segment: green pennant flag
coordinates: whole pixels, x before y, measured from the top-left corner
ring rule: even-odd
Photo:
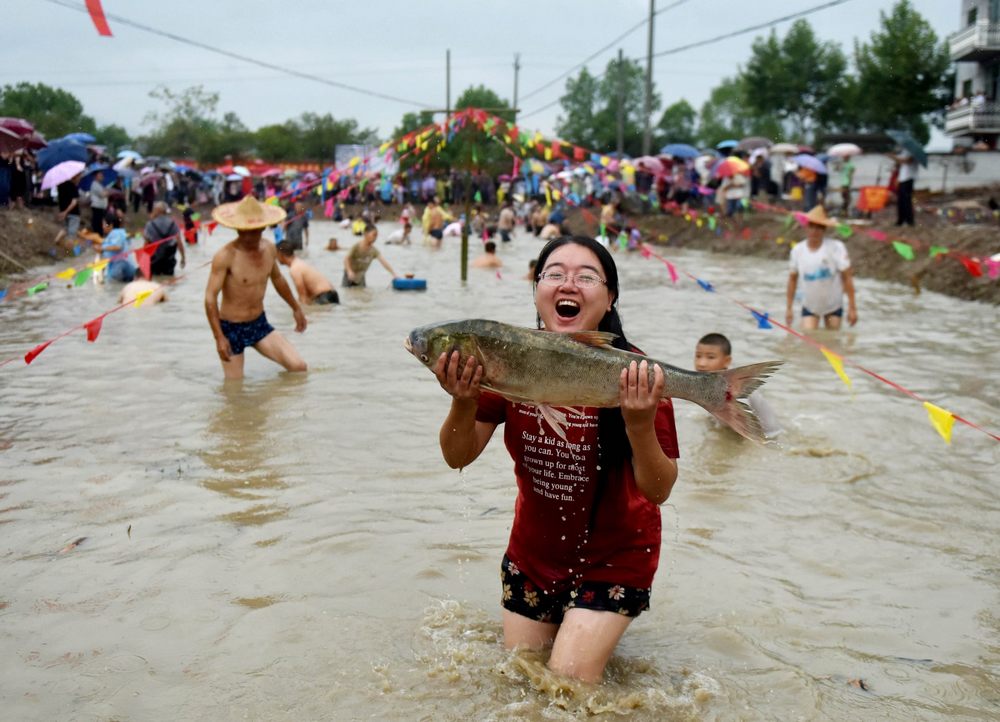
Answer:
[[[791,215],[787,215],[784,224],[784,229],[786,230],[791,227],[791,226],[794,222],[794,217]]]
[[[27,295],[32,296],[37,293],[44,290],[48,287],[48,281],[43,281],[28,289],[27,291]]]
[[[474,148],[473,146],[472,153],[472,158],[473,164],[478,164],[478,157],[475,146]]]
[[[850,238],[853,234],[853,230],[849,225],[845,224],[838,224],[837,231],[842,237],[846,239]]]
[[[929,255],[932,259],[938,255],[945,254],[949,252],[949,248],[941,246],[936,246],[932,245],[929,251]]]
[[[715,231],[717,225],[717,221],[715,216],[708,216],[708,223],[710,230]]]
[[[604,223],[601,223],[599,229],[599,236],[602,237],[606,237],[606,228]]]
[[[477,190],[474,195],[474,200],[477,204],[482,202],[482,197],[481,192]]]
[[[82,286],[92,275],[93,269],[88,267],[83,269],[76,274],[75,274],[73,283],[75,287]]]
[[[900,241],[893,241],[892,244],[894,248],[899,254],[901,256],[907,260],[914,260],[914,252],[912,247],[907,243]]]

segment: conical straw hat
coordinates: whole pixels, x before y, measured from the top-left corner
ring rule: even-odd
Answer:
[[[212,217],[223,226],[237,230],[251,230],[262,229],[277,224],[286,218],[286,211],[276,205],[261,204],[252,196],[248,195],[239,201],[219,205],[212,212]]]
[[[806,222],[810,224],[828,227],[836,227],[838,224],[836,220],[828,217],[823,206],[817,205],[805,215]]]

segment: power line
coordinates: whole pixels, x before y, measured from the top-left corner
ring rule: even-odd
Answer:
[[[579,63],[555,78],[525,95],[521,96],[520,102],[535,95],[551,86],[569,75],[612,47],[621,40],[648,23],[649,19],[645,19],[630,28],[588,57]],[[689,0],[678,0],[672,4],[656,11],[655,14],[659,14],[683,4]]]
[[[851,0],[830,0],[830,1],[805,10],[780,17],[769,21],[711,38],[655,53],[652,57],[660,57],[711,44],[727,39],[802,17],[826,9],[849,2]],[[532,116],[560,103],[562,99],[558,98],[552,102],[528,112],[520,114],[521,118]],[[606,71],[596,76],[595,80],[601,79],[606,73]]]
[[[429,105],[335,81],[308,73],[270,63],[219,48],[156,28],[113,14],[105,13],[106,18],[120,24],[163,37],[194,47],[296,77],[316,82],[333,87],[383,99],[423,108],[429,108]],[[47,0],[51,3],[89,15],[86,8],[66,0]]]
[[[763,23],[701,41],[655,53],[653,57],[659,57],[680,52],[686,50],[711,44],[747,33],[801,17],[851,1],[849,0],[830,0],[832,1],[799,12],[788,15]]]

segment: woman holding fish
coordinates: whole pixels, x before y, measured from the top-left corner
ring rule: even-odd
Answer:
[[[455,469],[472,463],[486,447],[498,424],[505,424],[504,441],[515,463],[518,491],[511,537],[501,566],[504,635],[506,647],[552,648],[549,665],[557,673],[597,683],[618,642],[632,620],[649,606],[650,590],[659,559],[661,524],[658,506],[668,498],[676,478],[678,450],[671,401],[664,398],[664,369],[644,360],[625,361],[619,375],[617,398],[600,409],[581,398],[580,407],[563,413],[526,391],[520,398],[514,386],[505,387],[503,397],[483,387],[502,370],[485,368],[474,355],[454,350],[427,359],[442,386],[453,398],[439,436],[445,461]],[[534,284],[538,328],[569,335],[580,348],[609,345],[628,351],[637,351],[626,341],[616,307],[619,293],[616,265],[607,250],[589,237],[562,237],[549,242],[539,256]],[[548,375],[549,368],[527,369],[535,381]],[[553,365],[573,364],[571,354],[551,359]]]

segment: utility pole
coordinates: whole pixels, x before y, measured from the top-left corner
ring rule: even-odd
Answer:
[[[520,65],[519,60],[520,54],[515,52],[514,69],[514,87],[512,107],[515,109],[512,120],[516,125],[516,110],[518,106],[518,84]]]
[[[616,148],[619,159],[622,157],[624,149],[624,69],[623,50],[620,48],[618,52],[618,69],[617,116],[617,143]]]
[[[446,49],[446,115],[445,120],[446,128],[448,122],[450,119],[450,111],[451,107],[450,102],[450,49]]]
[[[650,0],[649,7],[646,72],[645,87],[645,98],[644,113],[645,119],[642,151],[642,155],[649,155],[651,148],[651,124],[652,102],[652,76],[655,0]]]

